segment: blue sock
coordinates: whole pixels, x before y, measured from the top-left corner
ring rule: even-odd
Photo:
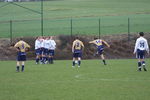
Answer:
[[[145,61],[142,61],[142,64],[145,64]]]
[[[36,58],[36,63],[40,62],[39,61],[39,58]]]
[[[75,61],[73,61],[73,66],[75,66]]]
[[[82,61],[78,61],[78,66],[80,66],[81,62]]]
[[[51,62],[51,58],[48,58],[48,62],[50,63]]]
[[[22,70],[21,70],[23,73],[24,69],[24,65],[22,65]]]
[[[51,57],[51,62],[53,65],[53,57]]]
[[[18,72],[19,72],[19,66],[16,67]]]
[[[138,62],[138,67],[141,68],[141,62]]]

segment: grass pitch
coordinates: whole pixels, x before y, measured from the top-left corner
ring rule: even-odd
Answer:
[[[0,100],[149,100],[150,96],[150,83],[149,85],[150,79],[150,67],[149,69],[150,61],[146,60],[148,71],[144,72],[145,71],[139,72],[137,70],[137,60],[131,59],[127,60],[107,60],[108,65],[104,66],[101,61],[97,60],[83,60],[80,68],[72,68],[72,60],[65,60],[55,61],[55,64],[51,65],[37,65],[32,61],[26,61],[25,72],[18,72],[20,73],[15,72],[15,61],[0,61]]]

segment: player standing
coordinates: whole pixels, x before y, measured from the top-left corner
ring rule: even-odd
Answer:
[[[104,61],[103,62],[105,66],[106,64],[105,58],[103,54],[104,49],[104,45],[107,45],[105,46],[110,47],[110,45],[105,41],[101,39],[95,38],[95,40],[88,42],[91,43],[95,44],[97,48],[97,53],[102,57],[100,58]]]
[[[30,45],[29,45],[25,42],[22,40],[22,37],[19,42],[16,43],[14,47],[16,48],[17,52],[17,68],[16,66],[17,70],[15,71],[19,72],[20,71],[19,68],[21,64],[22,67],[21,71],[23,72],[24,70],[26,58],[26,50],[30,48]]]
[[[37,37],[36,41],[35,42],[35,46],[36,58],[36,64],[38,64],[41,56],[42,56],[41,47],[41,39],[40,41],[41,37]]]
[[[72,48],[73,56],[73,66],[71,67],[75,67],[76,62],[76,58],[78,60],[77,63],[78,63],[78,67],[80,67],[82,54],[82,50],[84,49],[84,45],[82,41],[81,42],[77,36],[76,38],[73,42]]]
[[[56,47],[56,43],[53,39],[53,36],[51,36],[49,42],[50,42],[49,53],[49,59],[48,60],[50,64],[53,64],[54,62],[54,56]]]
[[[145,60],[144,62],[145,56],[145,52],[146,50],[149,55],[149,48],[147,40],[144,38],[144,34],[145,33],[141,32],[139,34],[140,37],[136,40],[134,52],[134,55],[135,53],[138,60],[138,71],[141,71],[142,66],[145,72],[146,71],[147,71],[145,64]]]

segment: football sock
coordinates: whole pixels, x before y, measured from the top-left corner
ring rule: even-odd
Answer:
[[[141,62],[138,62],[138,68],[140,72],[141,70],[141,64],[142,66]]]
[[[145,61],[142,61],[142,64],[144,71],[148,71],[147,70],[145,66]]]
[[[81,62],[79,59],[78,64],[79,67],[81,63]]]
[[[53,57],[51,57],[51,62],[53,65]]]
[[[17,72],[19,72],[19,66],[15,67],[17,68]]]
[[[145,65],[145,61],[142,61],[142,65]]]
[[[75,66],[75,61],[73,61],[73,66]]]
[[[141,62],[138,62],[138,67],[141,68]]]
[[[24,69],[24,65],[22,65],[22,70],[21,70],[23,73]]]
[[[106,65],[106,61],[104,59],[103,61],[104,65]]]
[[[50,63],[51,62],[51,58],[48,58],[48,62]]]
[[[40,62],[39,61],[39,58],[36,58],[36,63]]]

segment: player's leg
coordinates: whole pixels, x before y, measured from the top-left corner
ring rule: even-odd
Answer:
[[[105,66],[106,64],[105,58],[103,54],[100,55],[102,60],[104,64]]]
[[[16,71],[19,72],[20,70],[19,69],[20,65],[20,61],[17,61],[16,66],[17,64],[16,69]]]
[[[141,59],[141,63],[144,70],[145,71],[147,71],[145,61],[144,59]]]
[[[141,71],[142,65],[140,57],[138,60],[138,71]]]
[[[36,64],[40,63],[39,62],[40,55],[39,57],[40,54],[40,51],[37,49],[35,50],[36,54]]]
[[[141,64],[145,72],[146,71],[147,71],[145,63],[145,51],[141,51],[141,55],[140,56],[141,60]]]
[[[80,67],[81,63],[81,57],[78,57],[78,67]]]
[[[55,63],[54,62],[54,50],[52,50],[51,53],[51,64]]]
[[[72,66],[73,67],[75,67],[75,59],[76,61],[75,57],[73,57]]]
[[[22,67],[21,71],[24,72],[25,62],[26,61],[22,61],[21,63]]]

